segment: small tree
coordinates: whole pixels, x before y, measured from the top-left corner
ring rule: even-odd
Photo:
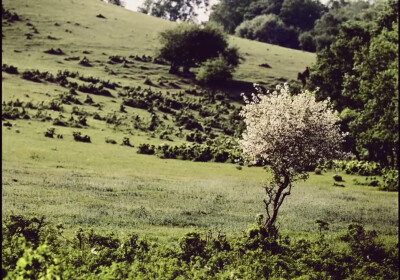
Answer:
[[[309,176],[306,172],[308,166],[322,160],[332,159],[341,156],[339,152],[343,137],[337,124],[339,117],[332,111],[328,101],[316,102],[314,95],[306,90],[295,96],[290,96],[289,87],[286,85],[282,87],[278,86],[276,91],[264,95],[260,93],[252,95],[252,101],[245,98],[246,104],[241,113],[246,125],[246,130],[243,134],[243,138],[240,142],[245,158],[256,161],[264,161],[269,165],[273,176],[265,188],[267,196],[264,200],[267,217],[264,225],[269,229],[275,229],[274,225],[280,208],[286,196],[290,195],[293,182],[299,179],[305,179]]]

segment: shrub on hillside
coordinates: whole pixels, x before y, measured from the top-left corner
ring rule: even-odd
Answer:
[[[64,55],[65,53],[59,48],[55,49],[51,48],[51,49],[44,51],[44,53],[55,55]]]
[[[106,138],[105,141],[106,143],[113,144],[117,144],[117,141],[113,139],[109,138]]]
[[[2,120],[11,119],[30,119],[30,118],[29,114],[25,111],[25,108],[23,108],[22,107],[21,112],[18,108],[11,105],[6,105],[3,101],[2,108]]]
[[[92,65],[89,60],[90,59],[86,58],[86,56],[82,58],[79,62],[80,65],[87,67],[92,67]]]
[[[11,11],[4,8],[2,3],[1,9],[2,11],[2,19],[6,19],[8,22],[21,21],[21,20],[20,16],[16,13],[11,12]]]
[[[112,97],[112,96],[111,92],[105,89],[104,89],[103,85],[95,86],[97,85],[90,84],[88,85],[79,85],[77,89],[80,91],[87,93],[96,94],[94,95],[99,95],[103,96]]]
[[[22,78],[28,80],[36,82],[40,82],[43,80],[50,82],[55,82],[55,80],[54,76],[50,73],[46,71],[47,72],[41,72],[38,70],[27,70],[22,73]]]
[[[144,154],[153,155],[155,152],[155,147],[154,145],[146,144],[140,144],[138,147],[138,151],[136,152],[140,154]]]
[[[3,71],[10,74],[19,74],[17,67],[11,65],[3,64],[2,67],[2,71]]]
[[[46,132],[45,133],[45,137],[54,138],[55,132],[55,128],[48,128]]]
[[[196,76],[196,80],[201,84],[212,87],[215,86],[220,85],[228,80],[232,79],[232,74],[234,67],[227,62],[224,58],[220,56],[219,58],[210,59],[203,63],[198,72]]]
[[[87,135],[82,136],[81,133],[82,132],[75,132],[77,131],[73,132],[73,136],[75,141],[82,142],[91,143],[91,140],[89,136]]]

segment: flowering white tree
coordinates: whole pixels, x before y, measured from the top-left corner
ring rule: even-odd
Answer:
[[[244,97],[246,104],[240,113],[246,125],[246,130],[243,134],[243,138],[240,142],[245,157],[251,161],[265,161],[271,169],[273,176],[265,188],[267,196],[264,200],[267,216],[264,226],[270,229],[275,229],[274,225],[279,210],[286,196],[290,195],[293,182],[299,179],[306,179],[308,174],[306,173],[307,167],[320,161],[341,157],[340,149],[343,138],[337,123],[339,118],[332,110],[328,101],[315,102],[314,92],[304,91],[297,95],[292,96],[289,91],[289,87],[286,83],[284,87],[278,85],[276,91],[263,95],[256,84],[257,94],[252,94],[252,100]]]

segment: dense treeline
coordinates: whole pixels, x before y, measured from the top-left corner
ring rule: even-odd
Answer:
[[[318,1],[312,0],[271,0],[267,1],[263,0],[230,1],[222,0],[212,8],[210,16],[210,21],[220,24],[228,32],[245,38],[292,48],[300,48],[299,37],[302,33],[310,31],[314,26],[315,21],[319,19],[328,9]]]
[[[319,51],[328,46],[334,41],[342,24],[348,21],[361,19],[370,20],[370,12],[366,13],[370,5],[364,1],[330,1],[324,6],[320,1],[312,0],[257,0],[235,1],[222,0],[212,7],[212,11],[210,15],[210,21],[217,23],[223,27],[226,32],[245,38],[292,48],[300,49],[312,52]],[[376,5],[372,7],[376,9]]]
[[[350,224],[345,232],[333,237],[325,236],[330,224],[320,220],[316,221],[319,237],[314,241],[290,238],[274,232],[268,232],[263,226],[255,225],[240,237],[228,238],[220,233],[214,235],[210,232],[206,234],[194,231],[186,233],[174,244],[165,245],[144,239],[133,233],[121,239],[111,233],[101,233],[81,228],[76,231],[73,237],[67,239],[63,234],[63,224],[48,224],[43,218],[30,218],[22,216],[8,216],[2,224],[2,278],[7,279],[386,279],[398,279],[398,249],[384,246],[375,231],[368,231],[358,224]],[[340,247],[334,245],[341,241]]]
[[[370,21],[358,20],[348,21],[341,26],[335,39],[330,45],[317,53],[317,62],[311,69],[308,87],[312,89],[319,88],[317,95],[318,100],[330,99],[335,107],[341,114],[342,130],[349,132],[345,145],[346,150],[353,153],[360,159],[379,162],[383,165],[398,168],[398,66],[398,2],[390,0],[386,3],[376,4],[376,9],[368,10]]]

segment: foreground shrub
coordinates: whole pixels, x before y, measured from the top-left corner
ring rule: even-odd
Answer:
[[[251,279],[365,279],[395,279],[399,276],[398,257],[398,248],[386,248],[375,232],[366,230],[360,225],[351,223],[346,231],[340,234],[341,246],[336,246],[321,233],[319,240],[311,241],[300,238],[292,239],[267,230],[263,226],[255,225],[240,237],[230,238],[220,234],[213,236],[209,234],[205,236],[197,231],[189,231],[175,243],[171,244],[162,244],[146,241],[133,232],[122,239],[111,233],[101,233],[80,228],[76,230],[73,237],[67,238],[63,236],[63,226],[46,223],[43,218],[39,219],[20,216],[9,216],[4,218],[2,229],[2,269],[3,279]]]

